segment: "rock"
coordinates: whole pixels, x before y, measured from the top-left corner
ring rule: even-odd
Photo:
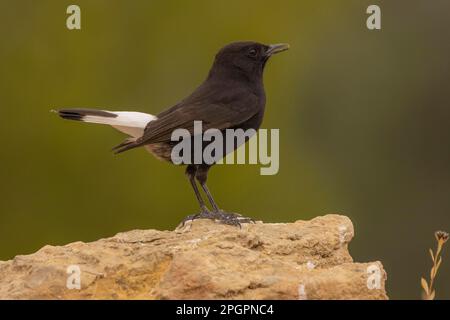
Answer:
[[[385,287],[386,274],[380,262],[364,263],[354,263],[348,251],[348,243],[354,235],[352,222],[346,217],[338,215],[329,215],[306,221],[298,221],[294,223],[260,223],[243,225],[241,229],[202,219],[174,231],[138,230],[118,234],[113,237],[89,243],[77,242],[62,246],[46,246],[34,254],[16,257],[12,260],[0,263],[0,299],[387,299]]]

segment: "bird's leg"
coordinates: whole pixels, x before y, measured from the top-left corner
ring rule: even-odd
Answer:
[[[200,206],[200,213],[194,215],[190,215],[184,218],[181,224],[183,225],[188,221],[192,221],[198,218],[204,218],[215,219],[215,215],[212,214],[208,209],[201,195],[195,180],[195,176],[197,169],[197,167],[193,165],[189,165],[186,170],[186,174],[190,182]]]
[[[196,167],[192,166],[188,166],[188,168],[186,170],[186,175],[187,175],[195,194],[200,206],[201,212],[205,212],[209,211],[202,198],[199,190],[195,181],[195,177]]]
[[[207,196],[208,199],[212,207],[214,212],[219,212],[220,210],[212,196],[205,182],[200,182],[200,184],[203,190]]]
[[[196,179],[198,180],[203,190],[207,196],[210,203],[213,208],[213,212],[215,219],[220,221],[221,223],[233,225],[241,226],[241,223],[245,223],[254,222],[252,218],[247,218],[235,213],[231,213],[220,210],[206,184],[207,177],[208,171],[210,167],[203,166],[199,166],[195,174]]]

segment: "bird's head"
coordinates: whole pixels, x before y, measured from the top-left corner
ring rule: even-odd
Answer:
[[[211,74],[227,74],[231,75],[244,76],[250,79],[261,78],[265,66],[270,57],[275,54],[289,49],[289,44],[279,44],[267,45],[255,42],[246,41],[248,42],[234,42],[222,48],[216,55],[214,64],[211,70]]]

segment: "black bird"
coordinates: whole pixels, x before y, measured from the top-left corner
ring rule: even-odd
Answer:
[[[188,129],[192,136],[194,132],[194,121],[202,121],[203,131],[212,128],[220,130],[231,129],[259,129],[263,118],[266,100],[263,82],[263,72],[269,58],[274,54],[287,50],[290,46],[286,44],[265,45],[255,42],[235,42],[226,46],[219,51],[207,78],[193,93],[177,104],[155,116],[138,112],[116,112],[88,109],[64,109],[57,111],[62,118],[110,125],[131,137],[113,149],[117,154],[134,148],[144,146],[154,155],[160,159],[172,162],[171,153],[172,149],[177,142],[171,140],[172,132],[177,129]],[[207,177],[211,164],[187,164],[186,173],[193,188],[200,206],[200,213],[186,218],[183,223],[189,219],[202,218],[214,219],[229,224],[238,225],[242,222],[248,222],[252,220],[233,213],[227,213],[219,209],[206,185]],[[213,210],[209,211],[199,192],[196,179],[207,196]]]

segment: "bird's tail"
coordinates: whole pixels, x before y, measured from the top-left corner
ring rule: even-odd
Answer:
[[[51,110],[57,113],[62,119],[74,120],[91,123],[104,124],[109,125],[122,132],[132,137],[133,138],[128,139],[113,149],[117,154],[132,148],[132,144],[136,141],[136,139],[142,136],[146,127],[149,122],[158,119],[154,116],[149,114],[138,112],[111,111],[91,109],[86,109],[77,108],[73,109]]]

